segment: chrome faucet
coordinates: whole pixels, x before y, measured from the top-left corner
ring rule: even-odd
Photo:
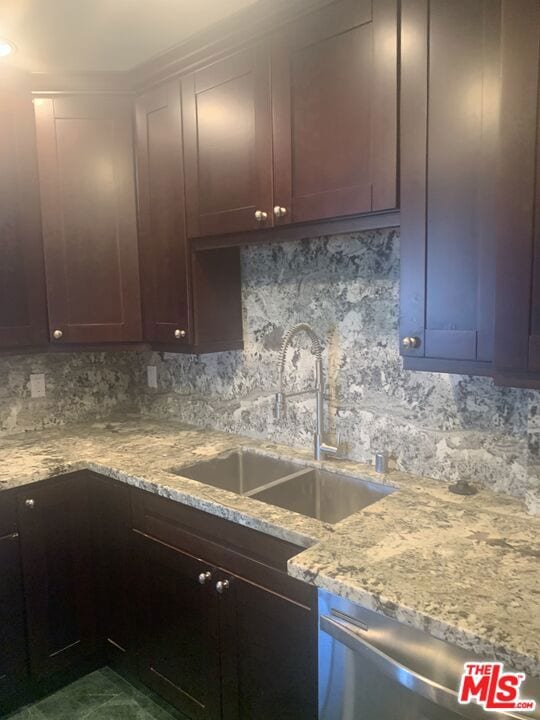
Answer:
[[[323,439],[324,435],[324,386],[322,360],[322,349],[320,341],[311,326],[305,323],[299,323],[290,329],[283,338],[280,352],[279,367],[279,389],[275,399],[275,414],[277,421],[286,416],[286,399],[314,392],[316,401],[316,430],[314,434],[314,458],[320,461],[322,454],[336,455],[339,448],[326,444]],[[311,350],[315,358],[315,387],[307,390],[291,393],[285,393],[283,380],[287,350],[295,336],[303,332],[311,339]]]

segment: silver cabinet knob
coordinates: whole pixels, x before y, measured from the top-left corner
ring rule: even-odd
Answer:
[[[63,335],[63,332],[60,330],[58,329],[53,331],[53,337],[55,340],[59,340],[62,339]]]
[[[210,581],[212,577],[212,573],[210,571],[206,571],[199,574],[198,578],[199,584],[203,585]]]
[[[258,223],[262,223],[268,219],[268,213],[264,211],[258,210],[254,212],[255,219]]]
[[[219,594],[223,594],[229,587],[230,584],[228,580],[223,580],[225,581],[218,581],[216,584],[216,589]]]
[[[177,329],[174,331],[174,335],[176,339],[181,339],[186,337],[186,331],[182,329]]]
[[[281,218],[287,215],[287,208],[277,205],[273,208],[273,209],[274,216],[277,218]]]
[[[407,350],[412,349],[419,347],[420,343],[420,342],[419,338],[415,337],[404,337],[402,340],[402,344],[403,348]]]
[[[35,500],[30,498],[25,500],[24,505],[29,509],[34,509],[35,505]]]

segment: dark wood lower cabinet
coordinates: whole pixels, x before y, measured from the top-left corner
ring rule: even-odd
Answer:
[[[317,716],[317,616],[312,607],[300,603],[238,577],[230,576],[230,586],[221,599],[224,684],[224,720],[274,720],[278,715],[281,720],[314,720]]]
[[[215,720],[221,716],[218,606],[216,594],[211,591],[210,582],[199,583],[199,575],[213,572],[208,564],[141,534],[135,533],[138,579],[140,649],[139,653],[139,672],[141,680],[174,706],[195,720]]]
[[[18,512],[30,661],[33,679],[39,680],[65,670],[90,656],[96,649],[95,604],[89,486],[87,477],[75,475],[51,482],[29,485],[19,497]]]
[[[90,472],[81,472],[26,486],[20,491],[0,493],[0,714],[53,690],[106,662],[130,679],[141,681],[190,720],[274,720],[278,711],[280,720],[315,720],[317,713],[317,599],[316,590],[287,576],[286,561],[300,550],[297,546]]]
[[[24,599],[21,574],[19,544],[19,537],[17,532],[13,532],[0,538],[0,696],[0,714],[5,699],[15,694],[28,678],[28,668],[24,610]]]
[[[131,516],[129,487],[122,483],[92,474],[89,479],[90,484],[92,524],[96,586],[96,612],[98,623],[98,634],[107,662],[120,672],[135,674],[137,664],[134,619],[133,588],[133,559],[131,537]]]
[[[133,495],[134,535],[136,543],[138,601],[140,609],[140,676],[143,681],[191,719],[256,720],[314,720],[317,716],[317,612],[315,589],[290,578],[286,572],[286,560],[301,550],[290,544],[150,494],[134,490]]]

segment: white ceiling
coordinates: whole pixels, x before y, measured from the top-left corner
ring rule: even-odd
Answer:
[[[18,49],[8,62],[33,72],[124,71],[180,43],[191,35],[255,2],[255,0],[0,0],[0,38],[10,40]]]

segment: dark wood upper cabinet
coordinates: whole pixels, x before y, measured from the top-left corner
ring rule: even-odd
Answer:
[[[207,352],[243,347],[241,296],[240,258],[239,248],[227,248],[192,254],[186,231],[184,180],[184,154],[183,149],[180,80],[175,80],[159,88],[139,97],[136,103],[139,232],[144,329],[144,340],[156,347],[178,352]]]
[[[479,373],[490,371],[493,354],[494,330],[495,227],[496,179],[499,148],[498,133],[500,80],[500,2],[488,0],[402,0],[401,50],[401,349],[407,368]]]
[[[398,13],[396,0],[341,0],[303,18],[277,34],[272,52],[272,81],[274,148],[274,212],[277,223],[307,221],[391,209],[397,207],[397,116],[398,94],[397,71]]]
[[[40,345],[47,343],[48,336],[43,251],[42,246],[38,180],[33,108],[28,80],[23,77],[4,70],[0,74],[0,347]]]
[[[66,477],[56,481],[27,486],[19,495],[18,512],[31,671],[34,679],[40,680],[62,671],[93,654],[96,648],[96,627],[94,609],[94,580],[89,485],[86,477],[76,475]]]
[[[507,0],[502,1],[502,56],[501,147],[500,180],[497,217],[498,248],[495,359],[496,378],[499,383],[539,386],[540,382],[540,138],[539,86],[540,4],[535,0],[522,0],[518,3]]]
[[[151,342],[177,342],[186,345],[192,343],[188,246],[186,234],[180,82],[176,80],[137,98],[136,105],[137,164],[138,178],[139,223],[144,339]]]
[[[140,341],[142,337],[134,178],[132,104],[129,98],[89,96],[62,96],[35,100],[35,107],[50,330],[52,341],[58,343],[95,343]]]
[[[223,234],[272,226],[272,146],[270,80],[270,57],[266,46],[255,46],[221,60],[182,79],[182,91],[188,236],[194,237]]]

